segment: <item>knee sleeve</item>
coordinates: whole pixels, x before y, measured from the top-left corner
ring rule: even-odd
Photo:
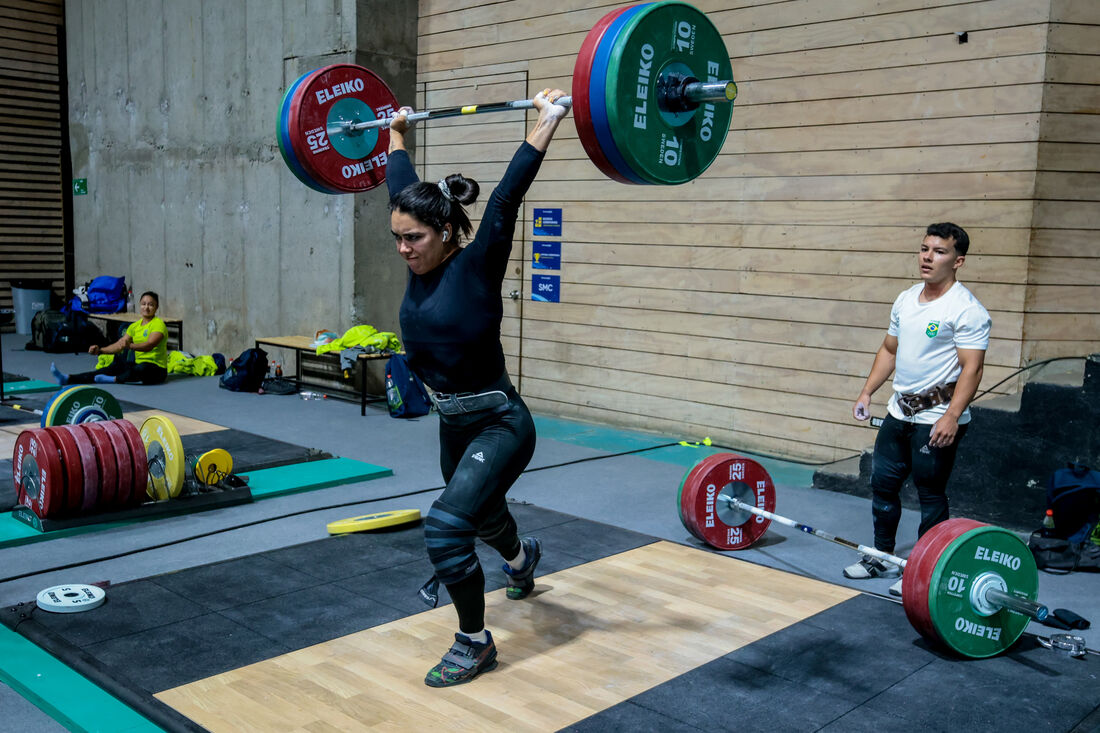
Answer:
[[[437,579],[445,585],[452,585],[477,572],[479,564],[475,550],[476,528],[472,517],[466,513],[441,501],[437,500],[432,506],[425,520],[425,541],[429,559],[434,568]]]

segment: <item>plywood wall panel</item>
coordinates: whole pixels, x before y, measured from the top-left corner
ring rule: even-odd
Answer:
[[[721,153],[705,175],[677,188],[626,186],[607,181],[586,158],[570,119],[561,127],[525,205],[563,209],[561,302],[509,304],[503,328],[510,367],[523,374],[525,395],[536,410],[672,434],[710,432],[747,449],[832,460],[868,445],[875,433],[849,420],[850,405],[881,342],[893,297],[916,279],[916,251],[926,224],[950,219],[968,228],[973,246],[961,275],[995,319],[985,384],[1005,379],[1026,360],[1100,346],[1092,325],[1100,281],[1095,254],[1100,137],[1094,120],[1100,101],[1095,11],[1065,0],[848,0],[698,0],[725,38],[739,87],[733,121]],[[567,0],[550,11],[539,0],[421,0],[419,70],[439,105],[491,101],[510,72],[524,74],[529,95],[546,85],[570,86],[575,54],[590,27],[617,4]],[[515,150],[498,133],[504,123],[461,120],[422,137],[420,152],[431,175],[461,168],[489,181]],[[514,247],[502,296],[517,288],[530,298],[530,219],[522,223],[524,245]]]

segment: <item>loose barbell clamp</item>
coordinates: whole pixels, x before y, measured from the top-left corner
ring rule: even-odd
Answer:
[[[727,452],[706,457],[687,472],[679,490],[678,507],[683,524],[693,536],[720,550],[744,550],[762,538],[769,524],[774,521],[904,568],[901,599],[910,624],[929,640],[941,643],[961,655],[974,658],[990,657],[1009,648],[1020,638],[1031,619],[1042,621],[1048,616],[1048,608],[1037,601],[1038,572],[1033,555],[1022,540],[1013,532],[965,518],[950,519],[934,526],[919,539],[908,559],[851,541],[774,513],[776,489],[766,471],[754,461]]]
[[[679,0],[668,0],[615,9],[603,17],[585,37],[572,76],[573,96],[558,101],[571,105],[580,142],[595,166],[613,181],[636,184],[675,185],[691,181],[703,173],[717,157],[728,132],[737,91],[730,59],[720,34],[703,12]],[[352,64],[336,64],[303,74],[285,91],[276,120],[279,149],[289,169],[307,186],[322,193],[363,193],[385,181],[389,122],[399,107],[387,84],[369,70]],[[410,121],[533,108],[530,99],[438,109],[409,114]]]

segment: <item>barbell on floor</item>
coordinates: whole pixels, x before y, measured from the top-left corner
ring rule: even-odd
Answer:
[[[596,167],[613,180],[636,184],[674,185],[690,181],[702,174],[718,155],[729,128],[736,91],[730,59],[719,32],[702,12],[679,0],[668,0],[619,8],[608,13],[587,33],[575,63],[572,81],[574,95],[568,98],[583,148]],[[285,91],[277,119],[277,138],[284,161],[297,178],[315,191],[334,194],[364,192],[384,183],[388,143],[388,124],[400,105],[385,82],[370,70],[351,64],[335,64],[303,74]],[[532,108],[531,99],[414,112],[411,121]]]
[[[943,644],[960,655],[973,658],[989,657],[1008,649],[1020,638],[1031,619],[1043,621],[1049,613],[1046,606],[1037,602],[1038,570],[1029,548],[1015,533],[969,519],[951,519],[934,526],[918,540],[908,560],[825,532],[775,513],[775,488],[766,471],[756,461],[725,452],[704,458],[685,474],[678,496],[680,517],[686,529],[695,537],[720,550],[746,549],[760,539],[773,521],[904,568],[901,600],[909,621],[926,639]]]

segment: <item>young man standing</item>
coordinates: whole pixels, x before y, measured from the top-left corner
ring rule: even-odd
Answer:
[[[910,474],[917,489],[921,512],[919,536],[950,516],[945,488],[954,464],[958,444],[965,433],[970,419],[968,405],[976,394],[982,375],[991,324],[990,315],[977,299],[956,277],[969,248],[968,233],[953,223],[930,224],[921,243],[918,260],[921,282],[902,292],[893,304],[887,335],[877,353],[869,375],[852,411],[856,420],[868,420],[872,395],[894,373],[893,392],[887,406],[888,413],[878,433],[873,454],[871,483],[875,549],[894,554],[896,532],[901,517],[900,488]],[[844,569],[847,578],[898,577],[899,567],[865,555],[860,561]],[[901,595],[901,580],[889,589],[893,595]]]

